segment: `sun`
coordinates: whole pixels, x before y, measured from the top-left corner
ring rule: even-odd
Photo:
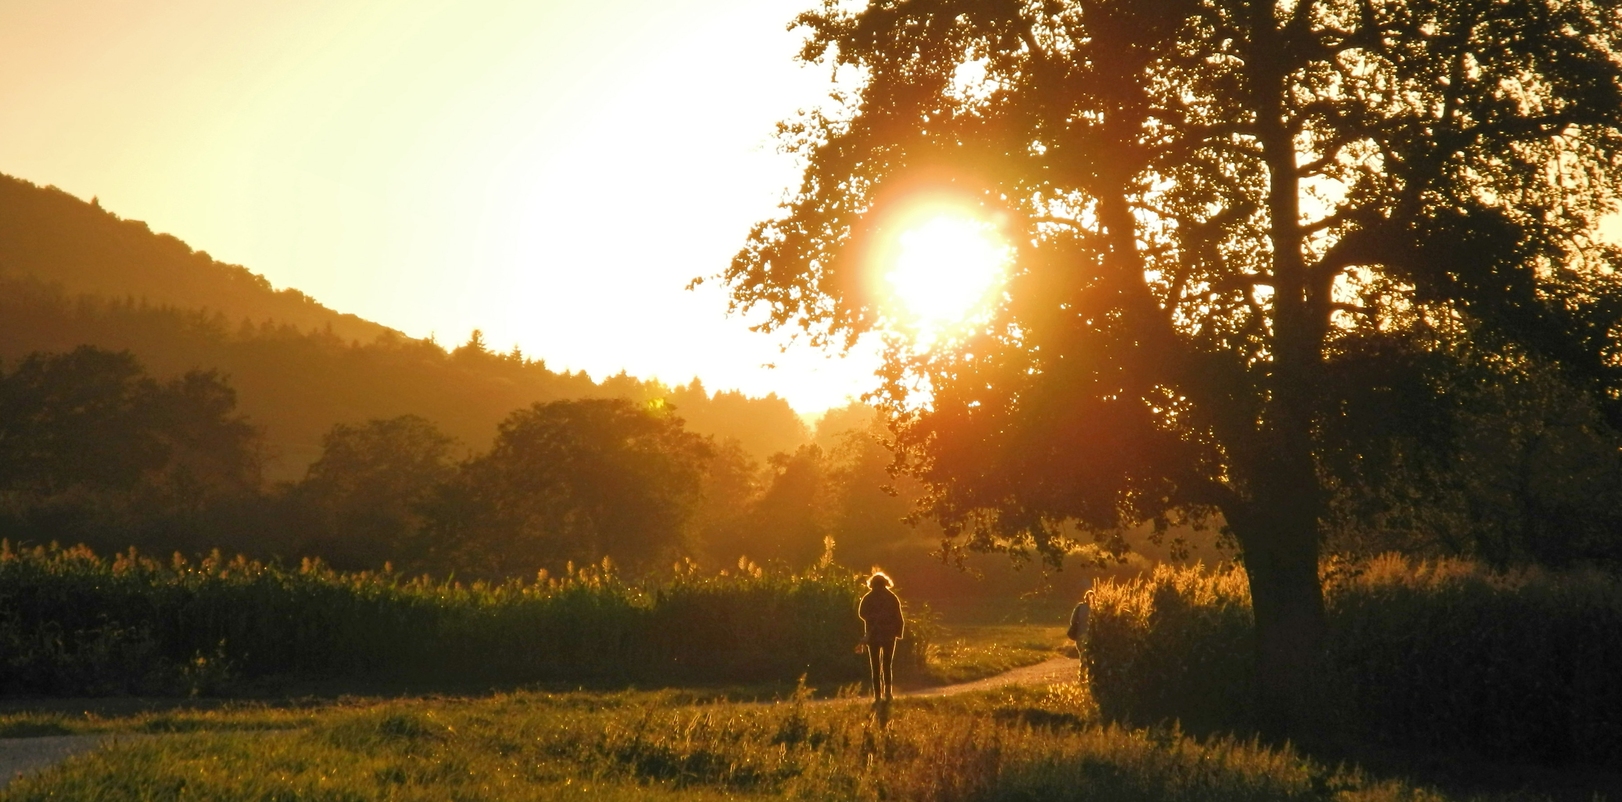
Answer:
[[[991,222],[966,210],[927,210],[908,221],[896,234],[884,280],[897,318],[928,341],[961,324],[974,322],[989,312],[1005,281],[1011,250]]]

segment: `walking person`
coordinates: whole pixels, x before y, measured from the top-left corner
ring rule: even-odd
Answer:
[[[864,624],[864,643],[867,648],[875,703],[893,699],[893,660],[896,641],[903,636],[905,628],[900,600],[891,590],[892,582],[882,571],[875,571],[867,583],[870,590],[861,600],[858,613]]]
[[[1082,640],[1085,636],[1093,591],[1089,589],[1083,596],[1081,601],[1073,608],[1066,634],[1067,638],[1075,642],[1080,664],[1078,680],[1085,683],[1085,656],[1082,652]]]

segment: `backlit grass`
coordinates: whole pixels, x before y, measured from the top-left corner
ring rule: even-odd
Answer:
[[[1074,657],[1074,648],[1064,636],[1065,627],[1028,624],[986,624],[952,625],[942,624],[932,636],[927,673],[933,681],[944,684],[972,681],[1002,673],[1012,669],[1041,662],[1067,653]]]
[[[1233,739],[1196,741],[1173,731],[1128,730],[1098,724],[1090,698],[1074,685],[1047,690],[1015,689],[961,697],[897,702],[885,722],[859,701],[811,702],[805,695],[768,705],[699,698],[682,692],[522,693],[483,698],[356,701],[305,709],[246,708],[154,714],[92,721],[94,729],[152,735],[131,737],[15,783],[0,800],[459,800],[648,799],[699,800],[746,797],[822,800],[969,800],[1050,799],[1148,800],[1443,799],[1432,792],[1314,763],[1295,754]]]
[[[1343,739],[1399,752],[1461,752],[1490,762],[1536,763],[1560,768],[1574,764],[1622,771],[1622,605],[1622,577],[1592,569],[1558,572],[1530,569],[1499,572],[1462,560],[1422,561],[1389,555],[1364,562],[1326,564],[1327,650],[1320,713]],[[1099,583],[1085,646],[1091,687],[1109,719],[1143,723],[1174,719],[1200,731],[1242,731],[1253,724],[1255,673],[1249,588],[1242,568],[1165,567],[1131,582]]]

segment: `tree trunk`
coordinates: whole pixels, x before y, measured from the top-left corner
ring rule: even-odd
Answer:
[[[1326,626],[1324,602],[1318,571],[1320,547],[1316,496],[1319,489],[1310,471],[1305,476],[1276,473],[1242,508],[1224,512],[1240,544],[1249,581],[1255,622],[1256,708],[1262,732],[1272,739],[1315,742],[1325,735],[1323,665]]]

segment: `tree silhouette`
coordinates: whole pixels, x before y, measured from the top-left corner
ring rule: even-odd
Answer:
[[[709,439],[686,431],[681,420],[660,407],[634,404],[621,398],[539,403],[511,414],[501,425],[492,450],[468,462],[429,506],[428,539],[443,552],[444,561],[487,576],[512,576],[561,567],[567,560],[587,565],[607,556],[619,563],[639,570],[676,556],[685,541],[703,489],[703,473],[714,452]]]
[[[250,506],[259,493],[261,456],[260,431],[235,411],[235,391],[214,371],[192,371],[164,382],[152,379],[133,355],[85,346],[62,354],[35,353],[23,359],[12,372],[0,374],[0,531],[15,540],[83,542],[114,549],[130,546],[169,548],[194,546],[196,536],[206,534],[215,544],[229,545],[218,524]]]
[[[32,354],[8,375],[0,374],[0,490],[50,495],[74,488],[128,492],[139,484],[185,485],[194,491],[255,489],[259,481],[258,431],[235,412],[235,392],[214,372],[192,371],[163,384],[151,378],[133,355],[84,346],[64,354]]]
[[[373,420],[361,425],[338,424],[323,439],[321,457],[310,466],[306,478],[291,492],[291,498],[314,522],[305,546],[338,568],[375,568],[391,560],[404,567],[423,569],[434,567],[423,560],[428,548],[419,537],[423,524],[423,508],[431,499],[439,486],[453,479],[456,467],[451,456],[455,441],[423,417],[407,415],[394,418]]]
[[[810,32],[801,58],[836,68],[839,106],[784,126],[784,138],[805,162],[803,181],[781,218],[760,223],[724,275],[736,308],[766,307],[770,327],[791,327],[826,345],[884,326],[883,311],[866,292],[869,252],[894,230],[893,213],[922,196],[946,196],[1000,222],[1016,254],[1004,301],[988,324],[928,350],[890,339],[881,395],[906,466],[930,484],[929,510],[968,546],[1066,552],[1065,521],[1100,532],[1219,512],[1239,543],[1250,580],[1256,625],[1262,719],[1273,733],[1309,733],[1325,618],[1318,569],[1330,451],[1369,444],[1333,441],[1326,425],[1370,393],[1345,379],[1346,371],[1381,382],[1401,373],[1380,371],[1446,339],[1554,361],[1616,411],[1618,365],[1609,351],[1622,298],[1614,274],[1619,255],[1593,235],[1618,193],[1622,8],[1613,0],[1304,0],[1282,3],[1235,0],[875,0],[851,10],[832,0],[796,21]]]
[[[827,462],[821,448],[809,443],[790,453],[784,452],[773,455],[768,461],[769,471],[761,494],[754,502],[747,519],[750,529],[746,554],[753,558],[784,562],[796,568],[813,564],[824,550],[824,539],[832,534],[833,490],[829,482]]]

